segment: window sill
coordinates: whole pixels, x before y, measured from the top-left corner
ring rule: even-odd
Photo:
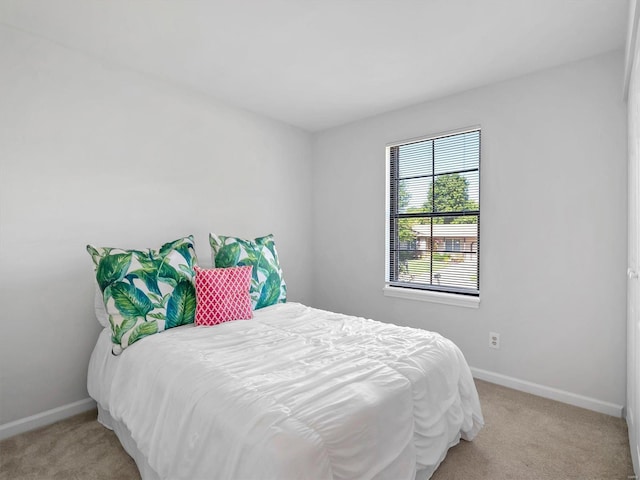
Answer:
[[[480,301],[479,297],[421,290],[415,290],[389,286],[384,286],[383,291],[385,296],[443,304],[471,308],[479,308]]]

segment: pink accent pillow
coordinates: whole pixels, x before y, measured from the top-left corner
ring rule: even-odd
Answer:
[[[196,325],[210,326],[229,321],[252,318],[252,307],[250,293],[250,289],[252,274],[252,266],[245,266],[226,268],[203,269],[195,266],[196,311],[195,316]]]

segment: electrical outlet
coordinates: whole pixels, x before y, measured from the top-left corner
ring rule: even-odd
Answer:
[[[490,332],[490,336],[489,343],[490,348],[499,349],[500,347],[500,333]]]

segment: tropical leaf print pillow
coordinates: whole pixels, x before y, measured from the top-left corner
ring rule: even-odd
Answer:
[[[112,352],[117,356],[128,346],[144,337],[177,326],[194,322],[196,303],[194,283],[194,266],[197,261],[194,248],[193,237],[189,236],[163,245],[160,249],[128,250],[87,246],[87,250],[94,261],[97,282],[102,295],[111,328],[113,345]]]
[[[286,286],[280,266],[273,236],[269,235],[252,240],[248,240],[227,236],[222,236],[211,233],[209,238],[212,251],[212,260],[216,268],[223,268],[239,266],[253,266],[250,292],[253,310],[258,309],[274,304],[286,302]]]

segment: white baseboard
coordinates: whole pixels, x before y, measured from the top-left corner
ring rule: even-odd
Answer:
[[[485,370],[471,367],[473,377],[520,391],[598,412],[617,417],[623,419],[623,405],[619,405],[584,396],[515,378]]]
[[[96,403],[92,398],[88,398],[78,401],[18,420],[0,425],[0,441],[10,437],[51,424],[77,414],[96,408]]]

